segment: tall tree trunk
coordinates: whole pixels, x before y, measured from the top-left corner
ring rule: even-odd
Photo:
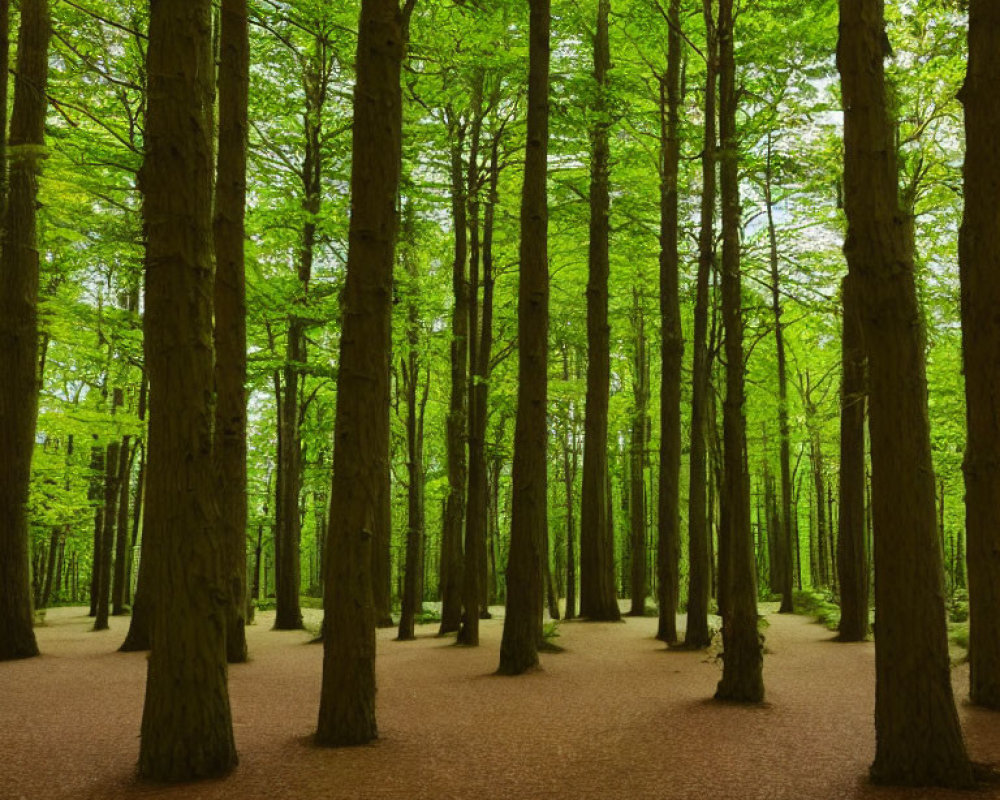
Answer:
[[[864,448],[866,399],[864,346],[858,309],[859,299],[856,294],[855,281],[848,277],[842,283],[843,309],[840,461],[840,507],[837,558],[840,589],[841,613],[838,640],[848,642],[865,640],[869,631],[869,607],[865,520],[865,453]]]
[[[94,554],[95,561],[100,563],[94,631],[108,630],[109,603],[112,580],[112,566],[114,538],[118,515],[117,506],[119,495],[119,460],[121,453],[121,442],[115,441],[108,444],[106,449],[103,509],[103,522],[101,528],[99,551]]]
[[[779,260],[776,229],[774,218],[772,140],[768,133],[765,178],[765,200],[767,215],[771,289],[771,306],[773,315],[777,364],[780,480],[781,484],[780,511],[777,529],[771,532],[774,545],[776,583],[770,588],[782,596],[779,613],[794,613],[791,526],[791,475],[788,400],[788,386],[784,335],[783,310],[781,302]]]
[[[131,482],[130,478],[133,461],[136,450],[132,445],[130,435],[125,435],[122,440],[120,448],[119,471],[117,482],[119,495],[117,505],[117,514],[115,538],[114,570],[112,584],[111,613],[116,616],[125,615],[127,602],[127,585],[129,577],[129,552],[130,548],[129,525],[129,505]]]
[[[969,786],[973,779],[953,699],[943,596],[943,572],[935,522],[935,492],[928,421],[923,327],[915,289],[913,227],[900,210],[894,128],[888,110],[883,61],[887,53],[882,0],[840,0],[840,36],[837,55],[845,113],[845,207],[848,223],[845,253],[852,279],[856,278],[865,347],[868,354],[874,536],[876,632],[876,756],[870,772],[874,781],[887,784]]]
[[[630,502],[629,507],[630,541],[630,592],[631,604],[628,616],[644,616],[648,586],[647,573],[646,520],[647,500],[644,476],[646,464],[646,450],[648,423],[649,381],[649,361],[641,294],[636,288],[633,292],[635,331],[634,397],[635,405],[629,457]]]
[[[61,534],[61,528],[55,525],[50,532],[46,564],[39,606],[44,608],[48,606],[51,600],[58,556]],[[58,581],[55,581],[55,586],[58,591]]]
[[[723,523],[720,538],[720,563],[726,561],[727,596],[723,620],[724,670],[716,694],[717,699],[741,702],[760,702],[764,695],[762,676],[762,638],[757,629],[757,599],[755,565],[749,515],[749,478],[746,465],[746,437],[742,301],[740,269],[740,206],[738,172],[738,140],[736,128],[737,95],[734,50],[733,0],[719,0],[720,83],[720,103],[722,227],[723,234],[722,293],[726,364],[726,394],[724,406],[724,452]]]
[[[217,402],[215,413],[214,447],[216,468],[216,493],[219,504],[220,522],[226,544],[227,583],[230,599],[226,627],[227,660],[237,664],[247,660],[246,623],[247,436],[246,355],[245,218],[248,133],[249,39],[247,0],[223,0],[221,7],[219,87],[219,139],[213,228],[216,268],[214,291],[216,364],[215,375]]]
[[[393,266],[398,219],[397,202],[401,163],[402,99],[400,73],[411,0],[401,12],[396,0],[361,0],[354,98],[353,153],[351,177],[352,205],[337,390],[331,508],[325,571],[323,677],[316,740],[323,747],[361,744],[376,738],[375,701],[375,612],[372,587],[372,535],[386,478],[385,461],[389,455],[389,375]]]
[[[608,305],[609,258],[609,138],[608,103],[610,60],[609,29],[610,0],[598,0],[597,27],[594,41],[595,119],[591,132],[591,148],[589,271],[587,291],[587,330],[588,352],[580,547],[580,615],[593,620],[619,620],[620,614],[616,598],[613,532],[608,522],[610,499],[607,493],[608,473],[608,416],[610,371]]]
[[[549,306],[547,174],[551,0],[530,0],[529,67],[527,113],[527,134],[521,210],[520,275],[518,306],[519,375],[512,478],[512,522],[507,574],[506,613],[500,651],[499,674],[518,675],[537,666],[542,622],[542,562],[548,530],[547,519],[547,391]]]
[[[8,194],[3,212],[2,247],[0,254],[0,373],[5,377],[0,383],[0,509],[0,661],[38,655],[33,626],[28,528],[28,498],[39,394],[38,353],[38,313],[39,259],[36,222],[39,167],[44,146],[44,124],[47,105],[48,45],[51,31],[48,0],[22,0],[10,144],[6,159]],[[9,9],[0,8],[6,26]],[[6,68],[2,82],[6,85]]]
[[[145,311],[145,355],[150,384],[149,453],[146,517],[155,601],[139,760],[139,777],[156,781],[183,781],[227,773],[237,762],[228,695],[225,638],[229,594],[225,578],[226,540],[220,529],[215,491],[213,454],[212,231],[212,165],[207,109],[212,94],[211,7],[209,0],[158,0],[150,9],[148,64],[149,81],[146,155],[143,173],[145,222],[148,236]]]
[[[712,7],[713,0],[703,0],[703,12],[706,28],[706,68],[704,141],[701,157],[703,182],[699,242],[699,253],[693,326],[693,348],[688,518],[689,582],[686,629],[684,643],[686,647],[696,649],[707,647],[711,641],[708,625],[708,608],[712,584],[711,529],[708,524],[710,509],[707,499],[710,478],[707,468],[707,412],[709,383],[708,314],[710,280],[715,254],[716,152],[716,86],[718,45]]]
[[[666,80],[660,84],[661,156],[660,208],[661,212],[660,251],[661,360],[661,428],[659,487],[659,528],[657,563],[659,620],[657,638],[668,643],[677,641],[676,618],[679,594],[681,426],[681,373],[684,347],[679,294],[678,221],[678,183],[680,144],[681,61],[682,55],[680,0],[671,0],[669,8],[668,58]]]
[[[966,501],[970,619],[970,697],[975,704],[1000,709],[1000,512],[995,505],[1000,489],[1000,424],[997,413],[1000,393],[1000,379],[994,366],[1000,347],[1000,321],[995,316],[1000,297],[1000,226],[997,219],[995,199],[1000,179],[1000,162],[995,139],[1000,116],[993,93],[1000,77],[1000,10],[995,3],[970,0],[968,73],[961,94],[966,119],[965,212],[960,237],[960,259],[962,292],[963,349],[966,381],[968,441],[964,467],[967,494]]]

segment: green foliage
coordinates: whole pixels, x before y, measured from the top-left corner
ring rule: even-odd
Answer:
[[[826,593],[811,590],[807,591],[795,591],[794,596],[794,603],[798,613],[808,616],[814,616],[817,622],[824,625],[831,630],[837,630],[840,622],[840,607],[833,602],[832,597]]]

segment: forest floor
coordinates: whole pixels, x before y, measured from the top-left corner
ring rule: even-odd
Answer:
[[[872,788],[865,779],[873,755],[874,645],[833,643],[831,632],[803,617],[769,615],[765,669],[767,704],[744,708],[711,701],[721,666],[708,652],[672,652],[654,639],[656,619],[639,617],[621,624],[563,623],[557,641],[566,652],[542,655],[542,670],[518,678],[495,677],[502,623],[498,618],[482,623],[482,647],[468,650],[434,636],[436,626],[421,626],[417,642],[394,643],[392,629],[378,632],[378,743],[358,748],[325,751],[311,744],[319,700],[322,648],[308,643],[308,632],[271,632],[272,614],[262,613],[247,633],[252,661],[230,668],[230,689],[240,766],[226,779],[169,787],[136,784],[134,777],[145,677],[145,655],[116,653],[128,625],[125,618],[112,619],[112,630],[94,634],[84,608],[50,609],[45,626],[37,630],[42,658],[0,664],[0,797],[20,799],[227,798],[281,800],[507,798],[738,800],[926,799],[994,797],[993,789],[972,793]],[[971,756],[981,762],[1000,762],[1000,715],[976,709],[960,700],[960,712]],[[967,667],[954,669],[956,697],[967,696]]]

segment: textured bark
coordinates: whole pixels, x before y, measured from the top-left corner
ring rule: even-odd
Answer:
[[[657,566],[659,619],[657,638],[670,644],[677,640],[676,617],[679,599],[681,426],[681,375],[684,348],[679,291],[678,222],[678,180],[680,149],[679,131],[680,123],[682,41],[681,32],[680,0],[671,0],[668,12],[669,20],[667,73],[660,85],[661,136],[660,245],[661,361],[662,365],[660,402],[661,424]]]
[[[128,634],[119,650],[123,652],[136,652],[150,649],[152,608],[151,587],[154,565],[147,557],[149,552],[148,537],[143,534],[140,545],[139,567],[136,578],[136,587],[132,603]],[[136,486],[136,498],[133,511],[132,549],[134,549],[138,535],[140,521],[146,517],[142,513],[146,479],[146,450],[143,446]],[[140,419],[144,419],[145,413],[144,401],[140,400]],[[144,377],[141,397],[145,397],[146,382]]]
[[[840,462],[840,506],[837,557],[840,590],[841,614],[838,640],[847,642],[864,640],[869,632],[869,617],[868,566],[865,530],[865,426],[866,404],[865,359],[855,282],[849,277],[844,280],[842,288],[843,304]]]
[[[788,385],[784,335],[783,311],[780,290],[779,256],[774,218],[772,143],[769,133],[765,177],[765,199],[767,215],[771,288],[771,307],[773,315],[777,366],[780,481],[780,513],[777,519],[777,527],[771,529],[774,557],[773,571],[777,581],[772,582],[771,591],[781,593],[780,613],[794,613],[791,524],[791,475],[788,400]]]
[[[876,632],[876,757],[870,773],[874,781],[887,784],[969,786],[973,780],[953,699],[943,596],[943,569],[935,522],[935,490],[930,447],[922,323],[915,290],[912,226],[900,209],[894,130],[888,111],[883,62],[886,38],[882,0],[840,0],[840,35],[837,55],[845,113],[845,207],[848,223],[845,253],[852,279],[856,278],[864,342],[869,361],[870,434],[874,536]]]
[[[354,100],[353,153],[351,177],[352,205],[337,389],[330,523],[325,570],[323,676],[316,740],[322,746],[357,745],[377,737],[375,714],[375,612],[372,587],[372,542],[381,492],[387,491],[385,463],[389,455],[389,360],[391,356],[391,317],[394,250],[398,224],[397,197],[400,175],[402,112],[400,77],[406,16],[411,5],[401,12],[396,0],[363,0],[360,13]]]
[[[995,144],[1000,115],[995,93],[1000,75],[1000,9],[994,1],[970,0],[969,68],[962,92],[966,124],[965,211],[960,237],[960,260],[962,292],[963,349],[966,384],[968,440],[964,467],[966,487],[966,514],[970,619],[970,697],[975,704],[1000,709],[1000,509],[996,508],[1000,490],[1000,372],[996,369],[1000,350],[1000,320],[995,312],[1000,301],[1000,220],[995,199],[1000,191],[1000,155]]]
[[[712,585],[711,530],[708,523],[710,510],[707,500],[709,477],[707,466],[707,408],[709,384],[708,312],[710,277],[714,260],[716,183],[716,106],[717,40],[711,0],[704,0],[703,12],[706,28],[706,77],[703,151],[701,155],[703,180],[699,242],[699,253],[693,326],[691,429],[689,460],[688,539],[689,555],[689,578],[685,646],[696,649],[709,646],[711,639],[708,626],[708,608]]]
[[[11,130],[6,162],[8,194],[3,212],[2,247],[0,254],[0,372],[5,377],[0,383],[0,509],[0,660],[30,657],[38,654],[33,627],[27,508],[39,391],[38,356],[38,312],[39,260],[36,219],[38,171],[43,154],[50,19],[47,0],[23,0],[22,5]]]
[[[741,702],[760,702],[764,696],[762,673],[762,638],[757,629],[756,576],[749,508],[749,478],[746,466],[746,422],[744,414],[745,387],[740,265],[740,206],[738,172],[738,143],[736,127],[736,81],[734,49],[733,0],[720,0],[718,29],[720,48],[720,107],[722,224],[723,246],[722,271],[722,309],[725,334],[726,386],[723,419],[724,468],[723,503],[723,521],[720,536],[720,565],[725,561],[727,590],[723,616],[724,669],[716,694],[717,699]]]
[[[459,631],[461,622],[463,571],[463,556],[462,537],[467,479],[467,440],[469,324],[469,289],[467,275],[468,240],[467,225],[467,202],[463,160],[464,126],[457,125],[453,133],[454,140],[451,153],[452,218],[455,238],[452,280],[454,300],[451,331],[451,389],[446,427],[448,490],[441,540],[441,575],[442,617],[438,635]]]
[[[213,445],[212,238],[212,170],[208,108],[212,98],[211,7],[209,0],[158,0],[151,5],[148,58],[149,91],[145,162],[143,167],[144,211],[148,238],[145,309],[145,356],[150,384],[149,445],[145,535],[149,537],[155,600],[139,759],[139,777],[157,781],[183,781],[227,773],[237,762],[228,695],[225,638],[229,594],[225,579],[226,541],[220,530],[214,483]]]
[[[590,233],[589,242],[587,300],[587,333],[588,351],[580,546],[580,615],[593,620],[619,620],[620,614],[616,598],[613,532],[608,522],[610,498],[607,492],[608,474],[608,415],[610,371],[608,305],[609,256],[609,124],[606,118],[610,65],[609,24],[610,0],[598,0],[597,30],[594,42],[594,75],[596,86],[594,110],[596,121],[591,131]]]
[[[521,209],[520,276],[518,303],[518,391],[512,477],[512,522],[507,574],[506,612],[500,651],[499,674],[519,675],[537,666],[542,624],[542,565],[547,534],[547,390],[549,305],[547,173],[550,41],[550,0],[530,0],[529,67],[527,111],[527,135]]]
[[[214,376],[217,396],[215,414],[214,449],[220,524],[226,544],[227,581],[230,598],[226,626],[227,660],[238,664],[248,659],[245,632],[246,610],[247,446],[246,344],[245,225],[249,73],[249,34],[247,0],[223,0],[220,13],[220,54],[218,87],[219,137],[213,228],[216,268],[214,291],[216,363]]]

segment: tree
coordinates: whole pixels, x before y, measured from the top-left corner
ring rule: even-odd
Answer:
[[[740,267],[740,210],[736,116],[737,101],[734,38],[733,0],[720,0],[718,22],[720,62],[720,93],[719,110],[721,145],[720,187],[722,202],[722,313],[725,332],[726,390],[723,416],[724,442],[723,522],[720,537],[720,571],[726,584],[726,601],[722,606],[723,623],[724,671],[716,693],[717,699],[741,702],[760,702],[764,695],[762,676],[762,638],[757,629],[756,572],[750,523],[749,478],[746,467],[746,422],[744,414],[744,329]]]
[[[876,631],[876,754],[870,777],[880,784],[970,786],[973,780],[952,695],[943,592],[943,572],[935,516],[935,490],[928,423],[923,328],[915,289],[913,228],[900,206],[894,126],[888,111],[883,59],[888,53],[882,0],[840,0],[840,36],[837,53],[845,113],[844,142],[845,153],[844,198],[848,229],[844,250],[852,280],[856,279],[865,348],[868,355],[874,540]]]
[[[966,382],[968,440],[965,459],[966,505],[970,630],[969,635],[970,697],[975,704],[1000,709],[1000,595],[1000,515],[995,507],[1000,485],[1000,423],[997,418],[1000,387],[995,365],[1000,346],[1000,321],[995,318],[1000,295],[1000,241],[993,196],[1000,177],[1000,160],[994,139],[1000,116],[988,88],[1000,78],[1000,11],[995,4],[974,0],[969,5],[969,55],[967,75],[961,94],[966,119],[965,210],[959,243],[961,282],[964,369]]]
[[[865,640],[869,631],[869,574],[865,530],[865,431],[866,401],[864,347],[858,313],[859,301],[851,277],[846,277],[842,285],[843,304],[840,469],[840,504],[837,555],[841,608],[838,640],[848,642]]]
[[[587,288],[587,392],[585,410],[584,456],[580,540],[580,615],[593,620],[618,620],[620,616],[615,590],[613,530],[609,522],[608,470],[607,437],[610,370],[608,305],[609,249],[609,151],[608,91],[610,62],[609,24],[610,0],[598,0],[596,34],[594,39],[595,119],[591,132],[590,240],[588,255],[589,273]]]
[[[247,660],[245,629],[246,617],[247,440],[246,357],[246,299],[244,255],[249,76],[249,33],[247,0],[224,0],[220,10],[219,112],[219,136],[214,227],[216,266],[214,289],[216,363],[214,377],[217,395],[214,448],[220,520],[227,546],[227,578],[231,598],[226,629],[227,658],[231,664]]]
[[[708,520],[710,511],[706,496],[710,477],[707,470],[708,414],[710,359],[708,340],[708,314],[710,277],[715,258],[716,150],[716,95],[718,44],[712,0],[703,0],[703,14],[706,30],[705,120],[701,158],[702,164],[702,187],[699,249],[693,331],[691,422],[689,465],[688,536],[689,552],[689,585],[685,647],[700,648],[709,646],[708,609],[712,581],[710,552],[711,536]]]
[[[660,293],[661,315],[661,427],[659,489],[659,539],[657,559],[659,620],[657,638],[670,644],[677,639],[676,623],[679,589],[680,514],[679,505],[681,453],[681,374],[684,348],[679,295],[678,216],[678,182],[680,151],[679,117],[682,51],[680,0],[671,0],[668,12],[669,20],[667,72],[660,84],[661,151],[660,208]]]
[[[337,389],[331,505],[325,564],[323,677],[316,742],[326,747],[366,743],[378,736],[375,715],[375,615],[372,586],[372,538],[388,473],[384,468],[389,451],[389,374],[393,265],[398,221],[397,198],[400,176],[402,121],[401,67],[409,20],[416,0],[407,0],[402,10],[396,0],[361,0],[354,97],[353,156],[351,175],[352,208]]]
[[[228,546],[221,528],[215,496],[213,438],[212,247],[212,153],[208,110],[213,94],[212,16],[210,0],[157,0],[150,7],[148,58],[149,93],[145,163],[143,167],[144,211],[148,239],[145,305],[145,355],[150,384],[149,439],[145,535],[150,538],[154,597],[151,649],[141,733],[139,776],[153,781],[183,781],[227,773],[237,762],[228,694],[225,641],[231,601],[226,572]]]
[[[518,301],[518,385],[512,481],[512,512],[510,550],[508,559],[506,608],[498,673],[508,675],[519,675],[537,666],[543,609],[542,565],[547,552],[547,420],[549,291],[548,246],[547,162],[549,131],[550,0],[529,0],[530,6],[527,135],[521,205],[520,274]]]
[[[7,158],[6,198],[1,198],[3,227],[0,255],[0,369],[5,378],[0,383],[0,475],[0,660],[30,657],[39,654],[34,637],[28,540],[28,499],[39,395],[38,328],[39,259],[37,239],[37,180],[45,145],[44,127],[47,104],[48,56],[50,21],[48,0],[24,0],[21,5],[14,101]],[[0,37],[6,42],[9,8],[5,5],[1,8],[4,30],[0,30]],[[6,137],[6,102],[1,118],[0,140]],[[6,73],[1,80],[6,101]]]

